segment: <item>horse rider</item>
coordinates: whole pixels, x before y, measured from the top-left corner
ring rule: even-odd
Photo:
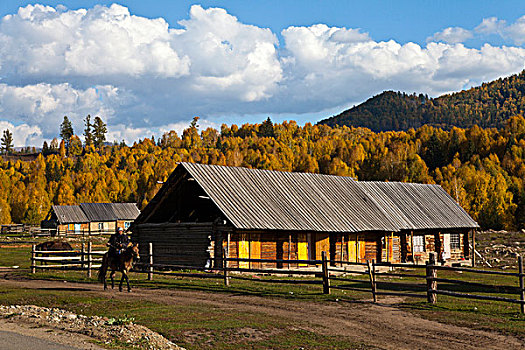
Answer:
[[[123,227],[118,227],[116,233],[111,236],[108,241],[107,246],[109,247],[108,252],[108,256],[110,259],[117,258],[129,245],[130,241],[128,236],[124,232]]]

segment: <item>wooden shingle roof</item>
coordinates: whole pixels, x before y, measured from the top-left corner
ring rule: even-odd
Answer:
[[[137,219],[137,223],[146,223],[154,212],[164,206],[162,198],[175,195],[170,189],[184,173],[196,182],[224,216],[238,230],[270,230],[324,232],[348,232],[422,230],[428,229],[479,228],[478,224],[438,185],[431,185],[390,182],[359,182],[347,177],[306,173],[296,173],[190,163],[181,163]]]
[[[393,182],[359,182],[365,189],[371,197],[390,213],[389,215],[401,229],[410,230],[468,228],[479,228],[479,226],[450,196],[440,185]]]
[[[135,203],[111,203],[112,209],[117,220],[133,220],[137,218],[140,213],[140,211]]]
[[[134,220],[140,213],[135,203],[81,203],[80,207],[90,222],[124,220]]]
[[[52,209],[57,217],[57,219],[60,224],[79,223],[85,223],[89,222],[87,217],[78,205],[52,205]]]
[[[195,164],[196,163],[180,163],[186,169],[230,222],[238,229],[287,230],[334,232],[386,231],[398,230],[392,224],[386,214],[363,190],[357,182],[348,177],[344,177],[306,173],[296,173],[251,169],[246,168]]]

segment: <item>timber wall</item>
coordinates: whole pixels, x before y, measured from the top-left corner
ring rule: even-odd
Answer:
[[[215,240],[222,241],[222,236],[221,231],[217,226],[212,223],[164,223],[156,224],[152,223],[150,224],[140,224],[133,227],[132,239],[134,243],[139,243],[139,251],[141,256],[147,257],[150,241],[153,245],[153,259],[156,264],[173,264],[186,266],[211,267],[222,264],[222,251],[219,249],[214,253]]]

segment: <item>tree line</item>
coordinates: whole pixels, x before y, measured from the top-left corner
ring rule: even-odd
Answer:
[[[75,133],[71,122],[66,115],[60,125],[60,130],[59,135],[62,140],[60,144],[56,138],[51,141],[50,146],[45,140],[42,147],[42,152],[45,156],[51,153],[61,153],[60,149],[63,148],[63,152],[75,156],[80,155],[85,147],[92,147],[99,148],[103,146],[106,140],[107,126],[99,116],[95,117],[93,123],[91,121],[91,116],[89,114],[84,120],[85,125],[84,134],[84,145]],[[8,129],[3,131],[2,137],[0,140],[0,154],[8,155],[13,153],[14,149],[13,142],[13,133]],[[19,153],[36,153],[36,148],[26,147]]]
[[[418,128],[424,125],[431,125],[447,129],[455,127],[469,128],[476,125],[486,128],[490,127],[503,128],[510,117],[525,114],[525,70],[518,74],[503,78],[463,91],[432,98],[422,94],[407,94],[402,92],[386,91],[374,97],[355,107],[345,111],[338,115],[321,121],[320,123],[332,126],[341,125],[369,128],[375,132],[394,130],[407,130],[411,128]]]
[[[93,133],[93,143],[88,141],[90,133],[84,134],[84,144],[74,140],[66,122],[62,139],[56,151],[41,154],[33,161],[11,160],[0,158],[0,223],[37,223],[45,217],[52,204],[73,204],[85,202],[136,202],[142,208],[146,205],[180,161],[286,171],[309,172],[353,177],[358,180],[396,181],[440,184],[483,228],[504,229],[525,229],[525,118],[518,116],[509,118],[502,129],[473,127],[444,130],[430,125],[404,131],[375,133],[369,129],[306,124],[302,127],[293,121],[274,124],[269,118],[261,124],[222,125],[219,131],[210,127],[200,131],[197,118],[179,135],[174,131],[167,132],[158,139],[146,138],[128,146],[123,143],[108,145]],[[69,136],[68,150],[64,140]]]

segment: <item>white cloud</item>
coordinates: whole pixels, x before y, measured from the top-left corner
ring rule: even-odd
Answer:
[[[433,96],[471,86],[523,70],[525,63],[525,49],[518,46],[495,46],[486,44],[479,48],[467,48],[462,42],[472,37],[496,34],[522,44],[525,31],[525,17],[510,25],[496,18],[487,18],[473,30],[451,27],[433,35],[425,45],[374,40],[361,29],[332,27],[322,24],[288,27],[281,32],[283,42],[269,29],[246,24],[223,9],[192,6],[188,18],[179,21],[180,29],[173,29],[163,18],[151,19],[132,15],[126,7],[114,4],[109,7],[97,6],[87,9],[69,10],[63,7],[29,5],[0,20],[0,120],[8,120],[11,125],[37,126],[45,139],[58,135],[58,127],[65,114],[72,118],[76,132],[81,134],[82,120],[87,114],[100,115],[108,124],[108,140],[125,140],[129,143],[139,138],[159,136],[170,128],[182,131],[196,114],[211,123],[220,121],[243,124],[246,115],[287,115],[314,114],[318,116],[321,111],[333,111],[363,100],[386,89],[423,92]]]
[[[202,94],[216,94],[244,101],[255,101],[267,98],[271,96],[282,76],[282,72],[276,49],[277,39],[270,30],[240,23],[236,17],[230,15],[223,9],[216,8],[206,9],[194,4],[190,11],[190,19],[179,22],[186,28],[173,37],[173,45],[180,48],[191,60],[191,72],[190,87]]]
[[[514,42],[515,44],[520,45],[524,44],[525,42],[525,16],[522,16],[514,23],[506,28],[505,29],[505,34],[509,36]]]
[[[518,18],[513,24],[507,24],[506,20],[501,20],[495,17],[492,17],[483,19],[482,23],[475,28],[475,32],[486,35],[497,35],[504,39],[504,40],[509,41],[517,45],[523,45],[525,42],[525,16]]]
[[[484,18],[480,24],[475,28],[475,32],[483,34],[501,34],[506,26],[506,21],[502,20],[497,19],[499,18],[494,17],[490,17],[488,18]]]
[[[28,145],[39,147],[43,144],[44,139],[43,138],[41,129],[35,125],[31,126],[27,124],[22,124],[16,126],[9,122],[0,120],[0,135],[3,135],[4,130],[9,130],[13,135],[13,141],[14,147],[22,147]]]
[[[452,44],[461,43],[465,42],[468,39],[472,38],[473,36],[472,32],[463,28],[459,27],[447,27],[443,31],[435,33],[432,37],[427,38],[427,42],[435,42],[439,41]]]
[[[0,83],[0,116],[8,116],[10,121],[16,124],[38,126],[39,137],[51,138],[58,136],[60,123],[65,115],[71,120],[76,134],[81,135],[83,131],[83,120],[86,115],[99,116],[111,123],[116,118],[115,112],[119,107],[133,99],[131,95],[112,86],[97,86],[83,90],[75,89],[68,83],[54,84],[42,83],[18,87]],[[33,132],[33,129],[23,129],[19,132]],[[20,138],[27,141],[31,138],[21,137]]]
[[[289,105],[295,103],[295,108],[303,113],[342,104],[349,101],[359,102],[373,94],[386,89],[423,92],[433,95],[460,89],[502,76],[518,72],[524,68],[525,58],[525,49],[516,47],[495,47],[487,44],[479,49],[467,48],[463,45],[431,42],[425,47],[412,43],[401,44],[394,41],[382,42],[371,41],[344,43],[335,43],[321,32],[293,27],[282,32],[289,55],[285,58],[288,81],[283,91],[284,99]]]
[[[0,23],[0,42],[3,48],[0,52],[0,59],[3,63],[1,71],[4,75],[15,74],[47,77],[77,75],[89,77],[120,74],[132,76],[149,75],[167,77],[178,77],[189,74],[189,59],[183,55],[179,56],[170,44],[173,34],[169,32],[168,23],[163,19],[150,19],[130,15],[129,10],[122,6],[114,4],[109,7],[97,6],[89,10],[83,9],[67,11],[58,11],[51,7],[39,5],[29,5],[20,9],[16,15],[5,16]]]

